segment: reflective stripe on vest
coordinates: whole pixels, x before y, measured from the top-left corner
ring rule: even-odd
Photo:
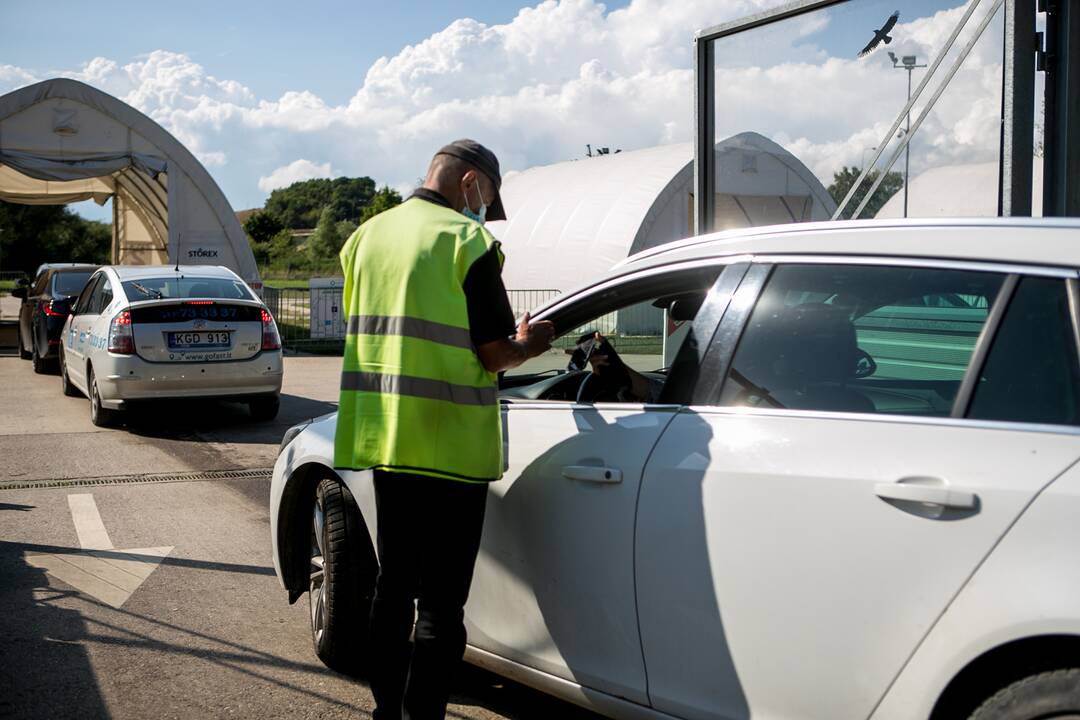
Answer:
[[[444,401],[465,405],[491,405],[497,403],[497,390],[493,387],[481,388],[455,384],[433,379],[396,375],[384,375],[368,372],[346,371],[342,373],[341,390],[348,390],[411,396]]]
[[[417,318],[400,316],[353,316],[348,319],[347,333],[354,335],[360,334],[369,335],[395,335],[419,338],[446,345],[468,349],[472,349],[471,337],[468,329]]]

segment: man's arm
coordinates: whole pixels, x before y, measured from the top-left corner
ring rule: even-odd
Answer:
[[[511,338],[500,339],[485,343],[477,348],[478,355],[482,365],[490,372],[499,372],[516,367],[533,357],[537,356],[550,349],[554,333],[554,326],[549,320],[532,323],[527,313],[518,326],[517,334]]]

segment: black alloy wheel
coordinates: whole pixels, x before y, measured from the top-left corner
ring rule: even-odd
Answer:
[[[343,483],[327,478],[320,481],[316,489],[312,512],[311,551],[311,571],[309,585],[309,602],[312,636],[315,652],[322,662],[332,669],[345,674],[355,675],[362,670],[367,644],[367,628],[377,566],[367,533],[352,495]]]

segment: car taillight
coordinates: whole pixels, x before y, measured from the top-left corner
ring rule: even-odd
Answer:
[[[113,318],[110,325],[107,348],[109,352],[121,354],[134,354],[134,346],[130,312],[125,310],[121,312]]]
[[[65,312],[57,311],[53,306],[53,301],[42,301],[40,306],[45,315],[51,317],[64,317],[68,314]]]
[[[281,348],[281,340],[276,323],[267,309],[263,308],[261,311],[262,329],[262,350],[277,350]]]

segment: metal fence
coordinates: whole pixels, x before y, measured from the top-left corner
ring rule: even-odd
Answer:
[[[264,285],[263,298],[278,324],[284,346],[287,350],[327,354],[339,354],[343,352],[347,320],[342,298],[342,289],[339,283],[337,287],[289,288],[276,288]],[[515,316],[518,318],[559,294],[559,290],[545,289],[508,290],[509,300]]]

